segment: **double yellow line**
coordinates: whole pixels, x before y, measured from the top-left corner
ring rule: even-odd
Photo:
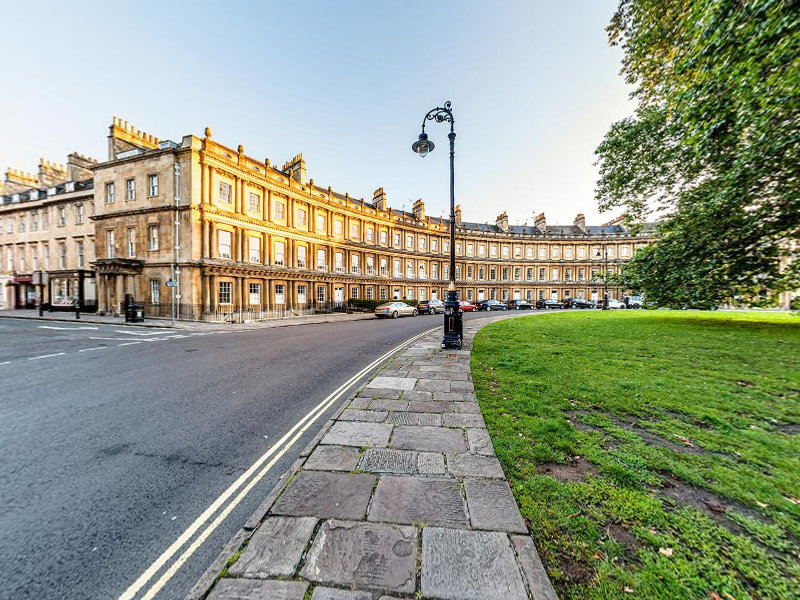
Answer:
[[[433,328],[413,337],[392,349],[365,367],[324,399],[291,428],[279,441],[274,444],[244,473],[219,496],[121,595],[118,600],[133,600],[152,579],[169,564],[168,568],[160,576],[145,592],[140,600],[150,600],[162,589],[230,513],[296,442],[313,423],[354,384],[381,363],[419,339],[440,328]],[[173,561],[173,557],[191,540],[187,548]],[[205,529],[195,536],[205,525]]]

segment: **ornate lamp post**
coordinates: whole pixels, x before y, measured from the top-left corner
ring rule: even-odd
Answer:
[[[603,310],[609,310],[607,283],[608,267],[607,269],[608,261],[607,245],[603,242],[596,254],[597,258],[602,256],[603,262],[603,273],[602,277],[604,294],[603,299]]]
[[[422,123],[422,131],[417,141],[412,144],[412,150],[424,158],[435,146],[425,132],[425,124],[427,120],[450,123],[450,132],[448,136],[450,143],[450,265],[449,272],[450,278],[445,305],[444,328],[444,337],[442,343],[442,348],[451,349],[459,349],[462,345],[463,334],[462,313],[458,301],[455,279],[455,227],[454,194],[454,143],[456,135],[453,128],[454,120],[450,101],[446,101],[444,106],[433,109],[426,114]]]

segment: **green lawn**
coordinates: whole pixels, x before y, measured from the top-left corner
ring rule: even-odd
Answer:
[[[554,583],[563,598],[720,599],[800,599],[800,316],[780,313],[636,311],[572,311],[500,321],[481,330],[475,340],[471,363],[476,389],[497,454]]]

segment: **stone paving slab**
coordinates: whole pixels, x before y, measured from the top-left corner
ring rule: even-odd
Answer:
[[[347,421],[338,421],[333,425],[325,436],[321,441],[321,444],[338,445],[345,445],[361,447],[364,446],[384,446],[388,443],[393,427],[391,424]]]
[[[554,600],[555,594],[496,457],[471,381],[470,350],[475,331],[490,322],[508,317],[504,315],[465,323],[464,350],[441,351],[439,332],[418,340],[398,354],[325,424],[249,520],[250,528],[245,528],[226,547],[230,555],[249,539],[239,559],[228,565],[228,576],[213,584],[226,562],[221,556],[193,588],[186,600],[247,600],[259,598],[330,600],[408,600],[415,597],[442,600]]]
[[[375,422],[380,423],[385,421],[388,414],[386,411],[365,410],[353,409],[348,409],[343,411],[340,417],[340,420],[351,421]]]
[[[447,429],[439,427],[411,426],[396,426],[390,444],[392,448],[439,452],[466,452],[467,448],[463,432],[458,429]]]
[[[417,529],[413,527],[370,523],[327,521],[322,526],[313,543],[300,575],[314,582],[339,584],[354,587],[363,586],[369,589],[410,593],[415,590],[415,576],[417,557]]]
[[[360,471],[364,472],[397,473],[411,474],[416,471],[417,453],[412,451],[378,448],[371,448],[366,450],[358,466]]]
[[[451,526],[467,526],[467,519],[459,483],[455,479],[385,476],[379,480],[368,515],[370,521]]]
[[[499,462],[495,457],[478,455],[466,453],[447,454],[447,466],[449,474],[459,477],[479,477],[504,478],[504,474],[501,466]]]
[[[527,533],[527,528],[506,481],[499,479],[464,479],[464,486],[472,526],[476,529],[502,531],[514,533]]]
[[[319,445],[313,452],[305,463],[303,468],[307,469],[329,471],[351,471],[355,469],[360,459],[360,454],[358,448],[350,446],[324,445]]]
[[[229,573],[236,576],[252,578],[267,578],[271,576],[289,576],[293,575],[317,523],[317,519],[310,517],[270,517],[265,520],[251,538],[238,561],[229,568]]]
[[[365,515],[375,480],[375,476],[364,474],[331,473],[320,471],[303,471],[299,473],[273,507],[272,514],[302,516],[315,516],[321,518],[363,519]]]
[[[527,594],[507,535],[497,532],[484,532],[427,527],[423,530],[421,587],[424,596],[449,600],[527,600]]]
[[[417,379],[404,377],[394,377],[378,376],[371,381],[369,387],[372,388],[402,390],[413,390]]]

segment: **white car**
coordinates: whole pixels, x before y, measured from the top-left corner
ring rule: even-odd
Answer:
[[[626,309],[626,305],[622,302],[618,300],[609,297],[608,302],[608,308],[611,309]]]

